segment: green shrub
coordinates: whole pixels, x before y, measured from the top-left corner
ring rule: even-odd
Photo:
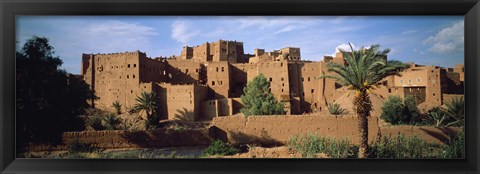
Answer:
[[[389,96],[387,100],[382,104],[382,112],[380,116],[383,119],[387,122],[388,122],[395,125],[396,124],[414,124],[416,123],[412,121],[420,118],[420,112],[415,101],[414,97],[410,95],[409,95],[405,97],[405,100],[403,100],[398,96]]]
[[[404,108],[403,113],[407,119],[405,123],[410,122],[415,119],[419,118],[420,116],[420,111],[417,106],[417,104],[414,97],[411,95],[407,95],[404,100],[403,102],[404,104]]]
[[[208,156],[215,155],[231,155],[235,154],[239,152],[239,150],[224,142],[220,140],[214,140],[208,148],[204,151],[204,155]]]
[[[121,122],[119,118],[113,113],[112,113],[105,115],[103,118],[103,123],[105,123],[105,129],[110,130],[117,130],[119,125]]]
[[[339,104],[335,103],[329,103],[327,107],[330,113],[330,114],[335,115],[339,115],[346,114],[349,112],[346,109],[342,108],[341,107]]]
[[[244,94],[241,97],[241,101],[244,106],[240,111],[246,116],[255,115],[284,115],[285,113],[284,108],[284,104],[276,99],[274,95],[270,91],[270,83],[263,74],[259,74],[259,75],[255,77],[252,81],[248,82],[246,87],[243,90]]]
[[[104,130],[105,128],[102,123],[102,117],[100,116],[93,116],[92,118],[91,116],[87,123],[87,125],[91,127],[95,130]]]
[[[464,158],[465,156],[465,134],[463,130],[462,132],[461,132],[454,136],[452,136],[447,144],[443,146],[442,155],[443,158]]]
[[[301,153],[303,157],[316,157],[316,153],[324,153],[334,158],[355,158],[357,154],[358,149],[349,143],[348,139],[342,140],[344,139],[337,140],[324,137],[319,137],[316,135],[310,134],[300,136],[295,136],[290,139],[288,144],[289,148],[293,149]]]
[[[426,142],[417,136],[410,137],[406,137],[402,135],[395,137],[384,137],[380,138],[371,145],[369,149],[369,158],[432,158],[439,157],[438,152],[434,150],[437,145],[430,143]]]

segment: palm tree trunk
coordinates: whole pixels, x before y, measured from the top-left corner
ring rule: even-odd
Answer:
[[[358,117],[358,124],[360,141],[359,144],[359,158],[366,158],[368,154],[368,119],[372,107],[370,99],[368,93],[365,91],[361,91],[359,95],[356,95],[355,99],[354,100],[354,109]]]

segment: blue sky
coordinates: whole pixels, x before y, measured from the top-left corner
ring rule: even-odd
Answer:
[[[321,61],[324,55],[333,55],[339,48],[347,49],[347,44],[351,43],[357,48],[374,44],[379,44],[384,48],[391,48],[389,59],[393,59],[427,65],[437,65],[448,67],[464,63],[464,16],[458,16],[290,16],[257,16],[240,17],[220,16],[115,16],[18,16],[16,29],[17,51],[30,38],[34,35],[48,37],[57,54],[64,62],[62,67],[71,73],[80,74],[81,53],[108,53],[140,50],[147,53],[148,57],[179,55],[184,45],[195,46],[203,43],[216,41],[220,39],[243,41],[245,53],[253,53],[254,48],[263,48],[269,51],[289,46],[294,47],[300,47],[302,59],[306,60]]]

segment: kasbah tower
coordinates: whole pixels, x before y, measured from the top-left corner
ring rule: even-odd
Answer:
[[[330,74],[325,66],[330,62],[345,63],[342,54],[338,53],[334,56],[325,56],[323,61],[302,61],[300,48],[288,47],[267,52],[263,49],[255,49],[253,54],[245,54],[243,42],[220,40],[212,43],[208,42],[194,47],[184,46],[179,56],[150,58],[144,53],[139,51],[133,52],[101,54],[82,54],[81,74],[83,79],[94,91],[98,99],[90,101],[94,107],[104,110],[113,110],[112,103],[117,101],[122,104],[122,112],[130,110],[135,105],[137,96],[143,91],[156,93],[159,101],[160,115],[163,119],[177,119],[194,121],[209,120],[216,117],[233,115],[239,113],[242,106],[240,97],[246,84],[258,75],[263,74],[270,83],[270,90],[276,98],[285,104],[285,110],[287,114],[302,114],[314,112],[328,112],[327,105],[331,103],[342,103],[347,109],[352,100],[347,100],[351,91],[337,84],[331,79],[317,79],[321,74]],[[387,77],[373,92],[372,102],[383,101],[390,95],[397,95],[403,98],[408,95],[413,95],[422,110],[441,105],[456,95],[463,95],[464,73],[464,67],[462,63],[452,68],[446,68],[435,66],[426,66],[410,63],[410,68],[402,72],[400,76]]]

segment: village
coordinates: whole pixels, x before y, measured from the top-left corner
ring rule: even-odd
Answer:
[[[381,79],[365,92],[371,107],[363,125],[355,102],[363,93],[330,77],[336,73],[331,71],[333,63],[347,68],[352,56],[358,51],[350,50],[338,52],[333,56],[324,56],[322,61],[303,60],[300,47],[288,47],[277,50],[254,49],[252,55],[244,52],[243,42],[220,40],[214,42],[207,42],[197,46],[184,46],[180,54],[175,56],[149,58],[146,53],[140,51],[119,53],[82,54],[81,75],[70,75],[70,78],[82,79],[95,94],[87,100],[90,107],[83,116],[86,130],[62,133],[61,143],[56,145],[46,144],[28,146],[25,157],[108,158],[302,158],[458,158],[464,154],[457,149],[452,150],[453,144],[465,141],[460,138],[463,128],[463,109],[464,65],[460,64],[450,67],[419,65],[412,62],[400,63],[403,67],[396,72]],[[279,111],[259,113],[245,111],[251,104],[245,103],[250,83],[267,83],[265,91]],[[381,56],[385,65],[390,61],[386,54]],[[411,149],[412,142],[420,147]],[[401,142],[406,144],[395,144],[391,142]]]

